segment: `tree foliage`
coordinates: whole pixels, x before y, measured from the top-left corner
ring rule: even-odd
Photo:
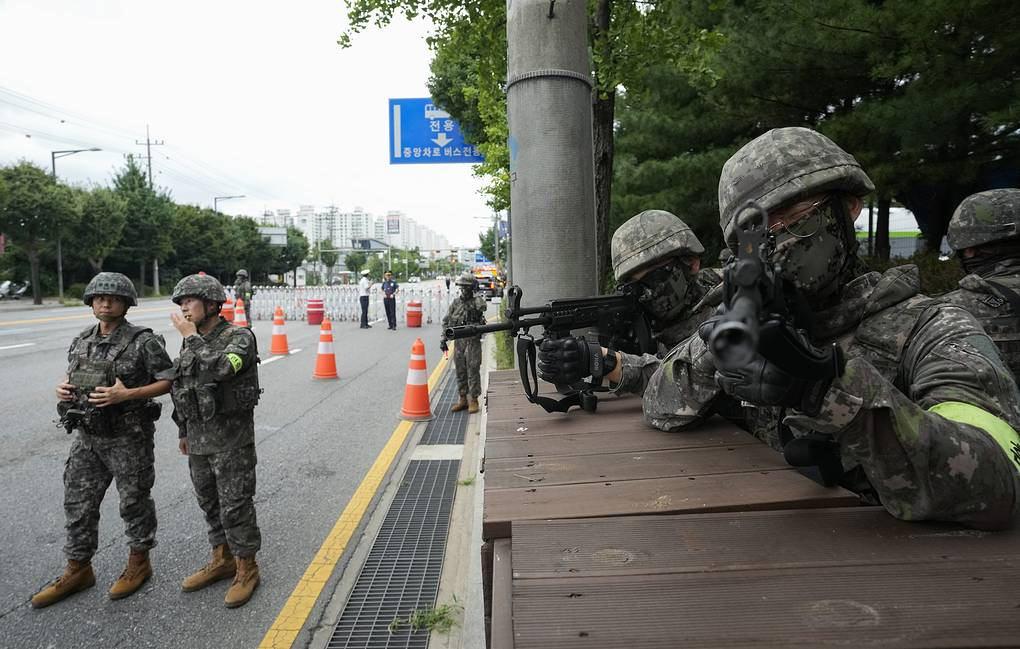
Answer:
[[[108,188],[98,187],[89,191],[78,189],[75,194],[80,206],[81,217],[73,232],[73,254],[80,256],[88,263],[94,273],[102,272],[104,260],[118,247],[127,219],[127,202],[121,195]]]

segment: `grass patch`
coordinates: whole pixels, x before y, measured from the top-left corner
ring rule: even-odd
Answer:
[[[514,368],[514,339],[508,331],[493,332],[495,339],[495,351],[496,365],[498,370],[510,369]],[[499,316],[499,320],[503,322],[507,305],[506,301],[508,297],[504,296],[500,303]]]
[[[395,618],[388,626],[389,633],[394,633],[407,626],[413,631],[427,630],[442,633],[448,633],[457,623],[456,617],[463,609],[454,596],[454,602],[445,604],[429,609],[415,610],[405,618]]]
[[[475,481],[475,477],[471,477],[469,478],[463,479],[459,481],[458,482],[459,485],[464,486],[469,486],[473,485]]]

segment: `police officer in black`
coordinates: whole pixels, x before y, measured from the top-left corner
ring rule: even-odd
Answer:
[[[395,294],[399,287],[398,283],[393,279],[393,275],[391,271],[387,270],[384,274],[384,280],[381,287],[384,297],[383,301],[388,323],[388,330],[396,330],[396,307]]]

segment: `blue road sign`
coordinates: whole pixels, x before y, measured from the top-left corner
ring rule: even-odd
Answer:
[[[478,163],[484,160],[478,149],[465,141],[458,124],[444,111],[435,106],[430,98],[389,99],[390,135],[390,164]]]

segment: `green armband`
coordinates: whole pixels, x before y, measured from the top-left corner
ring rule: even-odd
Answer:
[[[928,410],[950,420],[971,425],[984,431],[1000,445],[1016,467],[1020,471],[1020,435],[1004,420],[982,409],[971,404],[950,401],[937,404]]]
[[[240,370],[243,365],[243,360],[238,354],[232,353],[227,353],[226,356],[230,363],[235,374]]]

